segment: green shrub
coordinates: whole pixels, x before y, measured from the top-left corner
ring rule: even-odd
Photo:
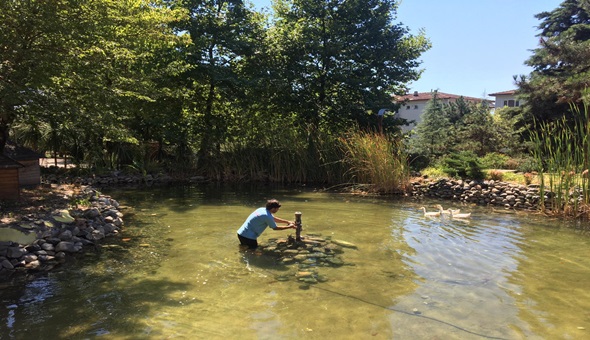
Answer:
[[[422,176],[424,176],[427,178],[438,178],[447,177],[447,174],[439,167],[427,167],[420,172]]]
[[[505,164],[505,169],[516,170],[517,170],[522,160],[517,158],[511,158],[507,160]]]
[[[520,172],[526,173],[529,172],[535,172],[539,170],[539,161],[536,159],[532,157],[527,157],[520,160],[516,169]]]
[[[443,171],[451,177],[457,177],[475,179],[483,179],[484,175],[481,166],[475,153],[468,151],[462,151],[457,153],[451,153],[442,160],[443,167]]]
[[[510,159],[510,157],[501,153],[491,152],[480,158],[480,162],[482,167],[488,169],[502,169],[506,168],[506,164]]]

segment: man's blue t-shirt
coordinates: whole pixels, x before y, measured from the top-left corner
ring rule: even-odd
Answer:
[[[272,229],[276,229],[277,226],[271,213],[271,212],[264,207],[257,209],[251,213],[243,224],[238,230],[237,233],[242,236],[247,238],[256,240],[268,226]]]

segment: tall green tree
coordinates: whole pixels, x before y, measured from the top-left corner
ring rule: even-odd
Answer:
[[[457,150],[470,151],[480,157],[490,152],[499,151],[502,145],[501,141],[502,137],[500,130],[496,125],[487,101],[483,101],[480,103],[465,103],[466,110],[460,120],[455,124],[454,131],[456,131],[454,138],[454,148]]]
[[[516,79],[520,95],[525,101],[525,111],[522,120],[530,122],[533,116],[540,121],[552,121],[568,113],[571,105],[579,106],[583,97],[583,90],[590,85],[590,2],[583,0],[565,0],[554,11],[538,13],[535,17],[540,20],[539,47],[534,50],[532,56],[524,63],[534,68],[530,75]]]
[[[3,109],[2,123],[5,128],[17,120],[22,123],[47,127],[52,131],[43,135],[54,141],[45,145],[53,150],[66,152],[79,158],[91,156],[92,161],[102,157],[106,143],[137,142],[137,137],[130,128],[129,122],[131,115],[141,109],[141,104],[155,101],[162,91],[153,80],[168,71],[170,60],[162,57],[164,51],[175,51],[179,38],[168,24],[182,14],[170,10],[161,0],[99,0],[79,2],[70,0],[32,1],[12,1],[2,2],[2,6],[11,6],[12,12],[3,10],[1,15],[7,15],[1,23],[12,36],[2,41],[3,65],[9,65],[2,68],[4,82],[1,86]]]
[[[351,122],[356,122],[364,126],[377,121],[376,114],[380,108],[391,108],[391,95],[406,93],[406,84],[420,77],[418,57],[431,46],[423,33],[414,36],[401,24],[394,23],[398,2],[389,0],[280,0],[275,2],[275,20],[272,35],[276,52],[281,58],[278,62],[276,76],[282,81],[276,98],[286,112],[296,112],[303,125],[308,124],[315,129],[321,127],[330,130],[340,129]]]
[[[192,69],[186,74],[189,80],[192,97],[188,108],[197,118],[194,132],[200,137],[198,156],[201,168],[207,168],[218,153],[228,130],[232,114],[241,108],[235,107],[236,102],[245,93],[244,89],[247,85],[239,75],[239,69],[244,62],[254,57],[256,50],[254,42],[256,35],[260,33],[260,25],[262,21],[257,18],[257,14],[248,8],[242,0],[216,0],[212,1],[196,0],[188,0],[179,2],[189,11],[189,18],[184,24],[184,28],[190,35],[192,44],[187,56]]]
[[[0,153],[3,149],[11,126],[18,118],[24,106],[37,101],[45,95],[39,89],[52,85],[52,77],[60,75],[62,70],[63,60],[67,58],[72,41],[72,32],[69,12],[71,9],[69,0],[6,0],[0,2]]]
[[[428,101],[421,117],[421,121],[416,126],[414,135],[410,138],[410,145],[411,153],[417,155],[421,155],[431,160],[436,159],[448,153],[451,149],[451,131],[453,127],[446,112],[445,114],[447,104],[443,103],[440,99],[436,91],[432,93],[432,98]]]

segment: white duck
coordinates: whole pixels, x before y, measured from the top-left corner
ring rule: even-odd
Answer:
[[[427,217],[436,217],[440,216],[441,212],[440,211],[436,212],[427,212],[425,207],[421,207],[420,209],[424,212],[424,216]]]
[[[441,214],[450,214],[452,211],[452,214],[456,214],[455,215],[460,213],[460,209],[451,210],[453,209],[444,210],[442,206],[440,204],[436,206],[439,210]]]
[[[470,218],[471,214],[472,213],[460,213],[454,214],[452,210],[449,210],[450,214],[450,218],[463,219]]]

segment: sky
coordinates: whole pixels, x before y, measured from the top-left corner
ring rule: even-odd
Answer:
[[[435,90],[446,93],[479,98],[491,98],[488,94],[515,89],[513,75],[528,74],[533,70],[523,63],[532,55],[532,50],[538,47],[538,26],[541,22],[533,15],[546,11],[551,11],[557,8],[563,0],[401,0],[394,23],[399,23],[409,28],[411,34],[417,34],[422,28],[433,46],[419,58],[423,72],[419,80],[409,84],[411,91],[428,92]],[[271,0],[251,0],[257,8],[270,7]]]

